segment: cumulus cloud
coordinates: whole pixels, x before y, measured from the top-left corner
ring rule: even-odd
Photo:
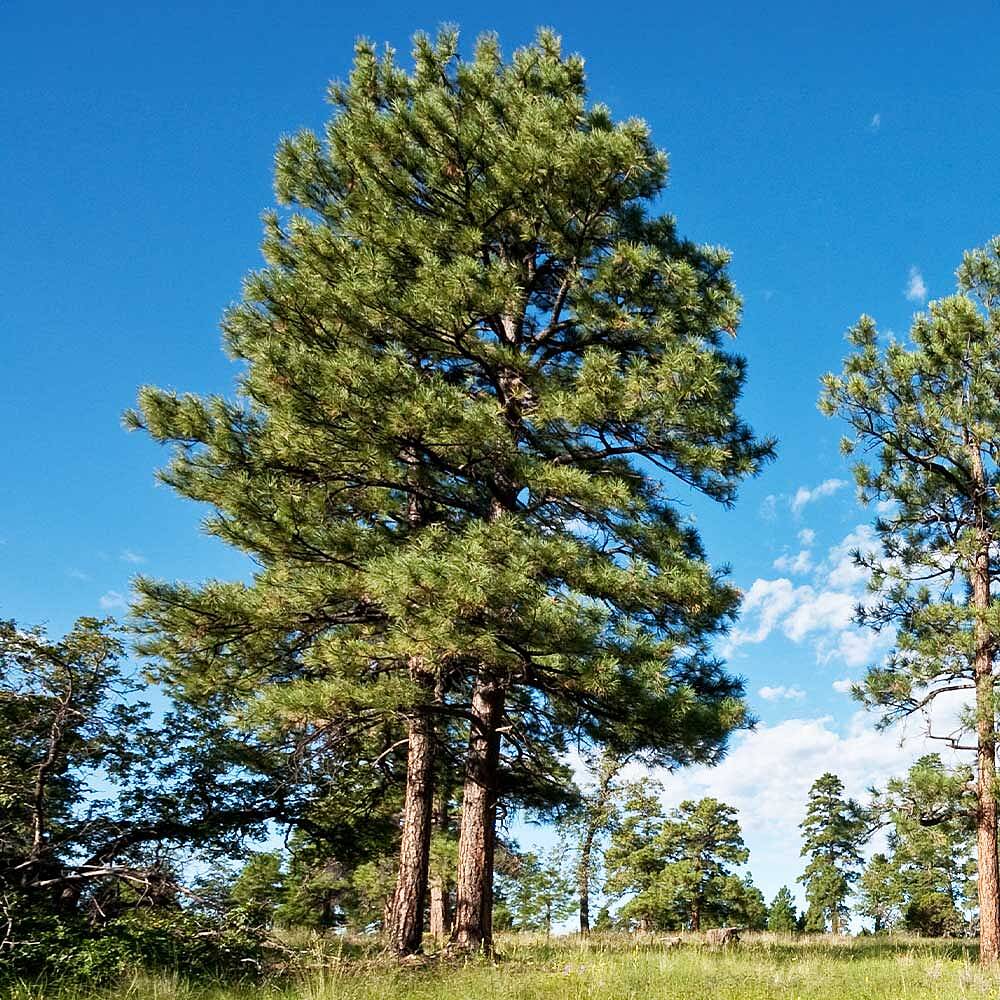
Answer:
[[[923,304],[928,298],[928,291],[922,275],[920,271],[916,266],[912,266],[909,271],[909,275],[905,293],[907,299],[912,302],[919,304]]]
[[[804,699],[806,695],[805,691],[796,686],[788,686],[780,685],[778,686],[766,686],[759,689],[758,694],[761,698],[767,701],[792,700],[800,700]]]
[[[775,560],[775,568],[790,574],[811,574],[808,582],[794,583],[786,576],[773,579],[757,578],[744,596],[740,624],[731,634],[722,648],[723,655],[728,655],[742,645],[762,643],[776,632],[794,643],[812,642],[818,664],[839,662],[851,668],[867,666],[875,662],[891,645],[892,635],[860,628],[854,624],[857,606],[874,598],[867,591],[868,572],[854,564],[853,552],[867,553],[878,549],[877,537],[869,525],[859,525],[827,550],[818,563],[807,548],[794,555],[786,554]]]
[[[856,682],[849,678],[833,680],[832,687],[836,692],[843,694],[850,694]]]
[[[794,555],[786,553],[774,560],[773,566],[780,571],[796,574],[803,574],[809,572],[813,565],[811,552],[807,549],[801,551]]]
[[[831,495],[847,485],[846,481],[835,478],[830,478],[811,489],[803,486],[798,488],[790,503],[793,514],[798,514],[808,504],[820,499]]]
[[[99,604],[102,609],[107,610],[125,609],[128,605],[126,597],[118,591],[110,590],[99,597]]]
[[[811,529],[805,528],[798,532],[798,539],[801,545],[808,547],[810,547],[814,544],[816,536],[815,532]]]
[[[797,592],[790,580],[783,578],[768,580],[757,578],[745,596],[742,605],[742,615],[744,619],[756,619],[756,627],[751,629],[735,629],[730,636],[729,645],[736,646],[748,643],[753,644],[763,642],[771,633],[783,616],[795,606],[797,599]]]

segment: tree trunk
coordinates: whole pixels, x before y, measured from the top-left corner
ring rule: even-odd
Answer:
[[[430,893],[430,911],[429,924],[431,936],[440,941],[445,940],[451,931],[447,880],[442,872],[433,872],[430,877],[429,887]],[[448,805],[447,798],[443,793],[435,800],[434,813],[434,825],[440,833],[447,833],[448,825]]]
[[[581,844],[581,851],[578,869],[579,921],[579,927],[581,935],[587,935],[590,931],[589,908],[589,889],[593,847],[594,831],[588,827]]]
[[[492,894],[500,739],[499,726],[504,707],[504,690],[495,679],[481,672],[477,677],[472,697],[470,733],[463,793],[458,858],[455,919],[452,935],[452,945],[460,950],[492,952]]]
[[[986,485],[981,453],[977,445],[970,446],[975,493],[977,547],[971,582],[972,605],[976,613],[975,630],[974,671],[976,690],[977,745],[977,857],[980,924],[980,962],[985,965],[995,965],[1000,959],[1000,869],[997,834],[995,690],[992,665],[993,643],[990,627],[985,617],[990,607],[990,550],[991,534],[986,523]]]
[[[831,933],[838,936],[840,932],[840,923],[839,904],[834,904],[831,910]]]
[[[389,924],[389,946],[396,955],[404,956],[418,952],[421,948],[425,905],[427,892],[432,821],[434,750],[433,729],[429,713],[425,707],[418,707],[409,722],[407,772],[401,835],[398,875],[391,905]],[[429,683],[426,674],[421,674],[419,663],[410,666],[416,678],[424,684]]]

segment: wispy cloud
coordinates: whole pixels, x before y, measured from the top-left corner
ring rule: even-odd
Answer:
[[[788,686],[780,685],[778,686],[766,686],[759,689],[758,694],[761,698],[767,701],[792,700],[801,700],[805,698],[806,694],[804,690],[795,686]]]
[[[109,590],[99,598],[99,605],[104,610],[118,610],[125,609],[128,605],[126,597],[118,591],[113,590]]]
[[[792,512],[798,514],[808,504],[825,497],[832,495],[848,484],[845,480],[834,478],[830,478],[811,489],[803,486],[798,488],[790,503]]]
[[[805,528],[798,533],[798,539],[801,545],[808,547],[812,546],[815,541],[816,535],[815,531],[811,529]]]
[[[912,302],[922,304],[928,299],[928,290],[920,270],[916,266],[912,266],[909,271],[909,275],[905,293],[907,299]]]
[[[72,579],[84,582],[88,582],[92,579],[88,574],[80,570],[73,568],[66,570],[66,575]]]
[[[869,129],[874,132],[877,132],[881,126],[881,113],[876,112],[872,117],[869,123]]]
[[[125,562],[132,564],[141,564],[146,562],[146,558],[142,555],[130,549],[124,549],[120,555],[120,559]]]

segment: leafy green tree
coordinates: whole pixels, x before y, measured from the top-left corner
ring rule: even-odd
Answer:
[[[555,850],[541,856],[531,852],[519,856],[506,877],[503,895],[510,910],[513,929],[544,930],[547,936],[551,933],[552,925],[572,913],[574,902],[573,883],[564,870],[563,857],[561,851]]]
[[[349,80],[329,92],[335,110],[323,140],[305,132],[281,144],[276,168],[278,197],[296,214],[266,221],[265,269],[248,280],[243,302],[225,320],[226,346],[245,366],[236,403],[144,389],[130,422],[178,448],[163,478],[181,494],[214,507],[208,530],[252,555],[261,567],[250,585],[177,586],[140,580],[139,617],[166,674],[187,686],[220,691],[270,720],[348,731],[392,721],[405,732],[408,759],[391,943],[398,952],[419,948],[429,860],[433,768],[440,718],[460,711],[468,721],[457,878],[455,943],[489,948],[496,810],[503,790],[502,740],[522,759],[534,741],[557,760],[569,733],[625,750],[645,749],[662,765],[714,760],[744,716],[740,685],[711,654],[710,641],[735,614],[739,595],[707,562],[696,531],[667,498],[662,476],[725,504],[772,453],[735,414],[745,364],[724,345],[739,323],[739,306],[722,251],[679,239],[672,219],[650,213],[666,179],[666,161],[637,120],[615,123],[606,108],[587,104],[582,59],[564,56],[551,32],[504,62],[495,37],[480,38],[472,60],[459,57],[457,33],[445,30],[434,40],[416,36],[412,72],[360,42]]]
[[[740,926],[748,930],[764,930],[767,926],[768,914],[769,910],[762,892],[753,882],[752,878],[749,874],[740,879],[732,874],[722,882],[717,908],[713,917],[719,924]]]
[[[958,293],[934,302],[914,318],[908,339],[881,344],[874,321],[865,315],[848,335],[854,348],[841,374],[825,376],[821,408],[846,420],[854,433],[843,445],[849,454],[859,447],[872,454],[854,469],[862,500],[880,502],[882,512],[875,523],[883,553],[857,557],[871,572],[871,586],[877,596],[859,611],[859,620],[877,629],[895,628],[895,649],[884,665],[871,669],[857,694],[888,723],[917,713],[931,721],[934,702],[946,692],[967,691],[973,705],[961,733],[940,734],[975,754],[978,799],[976,811],[981,960],[990,965],[1000,960],[1000,871],[998,867],[996,774],[996,657],[1000,638],[995,591],[1000,503],[997,444],[1000,432],[1000,237],[980,249],[967,252],[958,271]]]
[[[775,896],[768,911],[767,924],[767,929],[773,931],[781,933],[790,933],[798,930],[798,914],[793,894],[787,886],[782,886]]]
[[[607,932],[614,929],[614,922],[609,909],[608,905],[602,905],[593,926],[593,930],[600,932]]]
[[[576,877],[580,933],[586,935],[590,930],[590,899],[592,886],[599,871],[607,837],[620,821],[621,800],[628,786],[619,776],[626,763],[625,758],[606,750],[587,760],[590,782],[582,789],[578,804],[561,818],[560,827],[576,839]]]
[[[883,805],[891,825],[889,840],[898,889],[898,903],[906,928],[931,936],[954,936],[965,932],[969,925],[968,914],[975,904],[975,818],[977,806],[971,769],[967,767],[948,769],[938,754],[928,754],[916,761],[904,778],[888,782]]]
[[[283,926],[326,929],[343,926],[347,921],[347,915],[353,900],[350,868],[335,857],[329,847],[311,838],[301,830],[296,830],[290,839],[288,864],[284,879],[285,892],[275,914],[275,922]]]
[[[805,819],[800,826],[803,832],[802,855],[810,859],[799,881],[804,884],[808,903],[807,930],[825,930],[827,925],[834,934],[840,933],[843,918],[848,914],[846,903],[862,862],[861,845],[867,835],[866,813],[856,801],[844,798],[844,785],[836,775],[828,772],[819,777],[811,786]]]
[[[871,857],[861,874],[858,883],[857,911],[863,917],[871,919],[873,923],[873,931],[877,934],[893,926],[899,915],[899,909],[903,896],[898,867],[885,853],[876,853]]]
[[[282,870],[282,859],[279,852],[253,853],[247,860],[232,886],[230,893],[231,902],[240,908],[246,916],[256,924],[267,927],[271,927],[288,891]]]
[[[763,905],[759,892],[731,872],[728,865],[745,863],[749,855],[743,843],[735,809],[711,798],[683,802],[664,819],[652,807],[648,795],[636,797],[631,804],[636,811],[627,814],[620,830],[614,834],[608,851],[609,889],[613,894],[633,893],[620,911],[621,918],[634,922],[642,929],[702,928],[702,924],[715,925],[743,917],[759,923]]]
[[[202,880],[208,897],[181,909],[186,874],[171,858],[198,859],[201,868],[224,868],[230,859],[244,854],[246,840],[262,836],[270,822],[307,823],[337,839],[312,808],[336,828],[342,805],[338,789],[313,769],[301,767],[293,744],[264,741],[224,724],[212,709],[169,703],[155,716],[143,698],[145,683],[126,659],[119,631],[112,622],[82,617],[61,639],[50,639],[42,629],[27,629],[10,622],[0,623],[0,907],[0,965],[10,975],[63,976],[97,961],[161,963],[182,951],[192,970],[218,960],[220,967],[257,955],[258,934],[243,923],[229,925],[222,880]],[[354,841],[368,836],[354,825]]]
[[[605,856],[605,893],[615,898],[631,896],[625,918],[636,923],[641,930],[653,929],[656,913],[649,891],[665,862],[657,839],[665,819],[660,798],[663,792],[662,784],[646,778],[631,784],[625,789],[621,805],[621,818],[613,829]]]

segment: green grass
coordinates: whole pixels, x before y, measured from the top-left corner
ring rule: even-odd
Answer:
[[[18,1000],[234,1000],[770,1000],[775,997],[790,1000],[952,1000],[956,998],[1000,998],[1000,976],[983,972],[976,966],[974,943],[897,937],[844,939],[748,934],[741,945],[724,951],[711,951],[690,935],[679,946],[667,948],[668,938],[593,935],[589,940],[509,935],[500,939],[498,961],[445,962],[432,959],[407,969],[383,959],[317,948],[307,966],[283,979],[253,986],[197,985],[186,982],[181,973],[170,976],[136,976],[113,990],[52,990],[38,984],[23,984],[7,995]]]

